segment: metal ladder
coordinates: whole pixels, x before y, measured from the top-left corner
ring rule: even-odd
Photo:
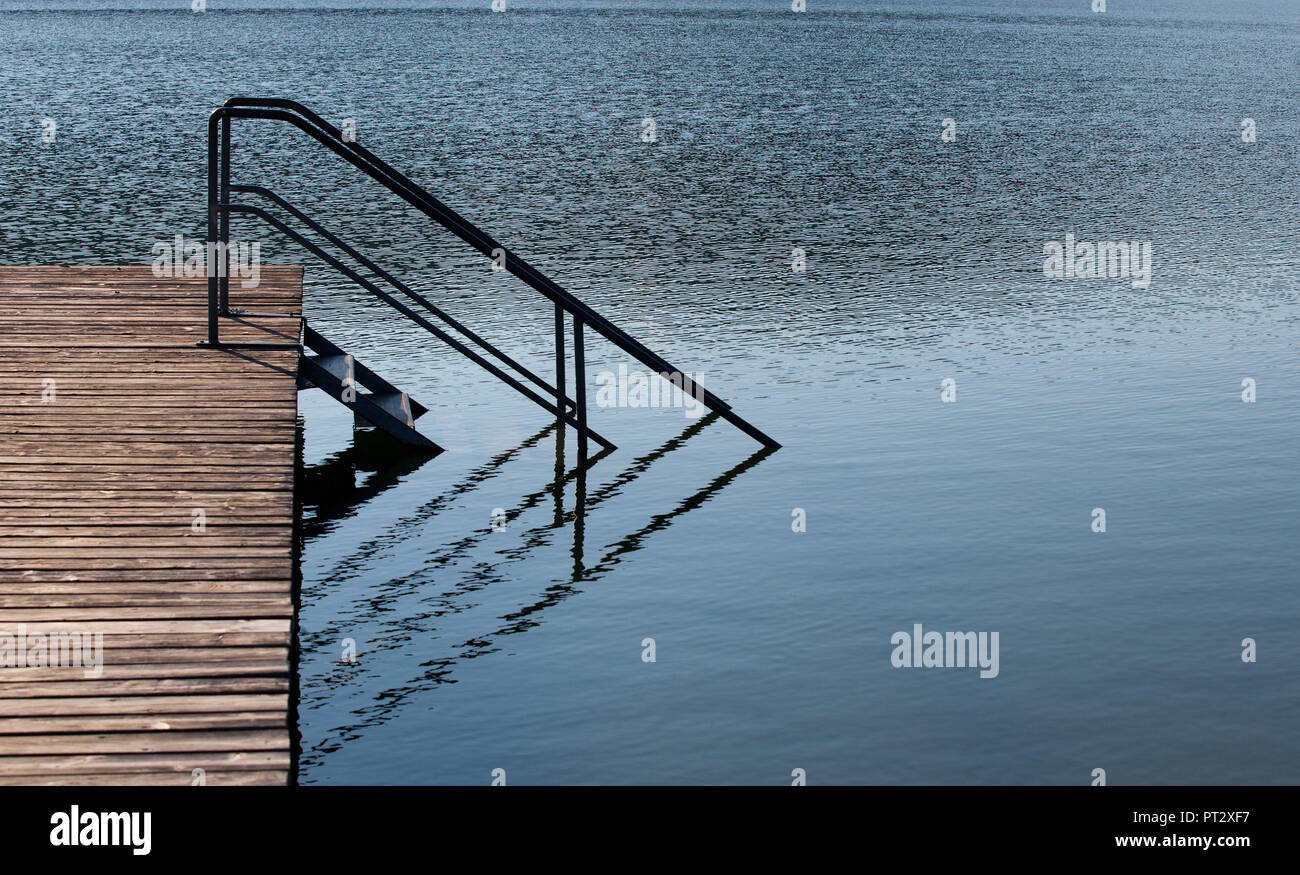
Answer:
[[[779,443],[733,411],[731,406],[621,329],[406,177],[300,103],[283,99],[235,97],[211,113],[208,124],[208,183],[207,218],[209,250],[220,254],[221,264],[209,267],[207,339],[199,345],[224,348],[299,348],[303,345],[221,342],[219,332],[220,318],[236,316],[242,311],[230,308],[227,257],[231,214],[255,215],[468,358],[579,432],[579,460],[587,460],[589,438],[610,451],[615,445],[587,425],[584,331],[588,327],[630,356],[700,400],[703,405],[768,448],[779,448]],[[264,119],[290,124],[347,161],[554,303],[555,379],[554,386],[488,342],[275,193],[262,186],[231,183],[231,124],[233,119]],[[318,357],[302,356],[305,380],[340,398],[345,391],[346,368],[351,366],[354,380],[363,384],[355,360],[326,363],[319,358],[347,354],[315,333],[318,342],[338,352],[318,352]],[[260,206],[230,202],[232,192],[263,197],[320,236],[374,277],[366,277]],[[377,399],[399,392],[366,370],[374,382],[365,407],[376,419],[398,421],[406,431],[390,432],[404,440],[412,438],[415,407],[409,408],[405,423],[400,409],[393,411],[391,397],[382,404]],[[573,396],[565,392],[565,315],[571,319],[574,350]],[[388,431],[388,426],[359,411],[359,415]],[[376,280],[386,283],[396,294],[382,288]]]

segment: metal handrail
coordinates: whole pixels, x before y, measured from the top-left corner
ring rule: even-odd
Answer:
[[[503,371],[443,331],[434,324],[278,219],[259,207],[248,205],[231,204],[220,207],[223,214],[250,214],[258,217],[305,248],[409,319],[422,327],[482,367],[573,427],[581,429],[581,418],[575,419],[560,408],[513,379]],[[608,449],[614,449],[615,445],[591,429],[586,427],[585,432],[595,441]]]
[[[510,365],[552,392],[557,402],[553,406],[501,373],[497,374],[578,429],[581,456],[586,457],[586,437],[596,435],[586,426],[584,326],[588,326],[642,364],[662,374],[673,375],[673,383],[701,400],[702,404],[767,447],[778,448],[780,444],[732,411],[732,407],[534,268],[395,169],[352,140],[345,140],[341,131],[298,102],[280,99],[235,97],[210,115],[208,127],[208,241],[220,240],[223,260],[229,240],[229,215],[234,212],[257,213],[343,271],[342,265],[258,208],[230,205],[230,127],[233,118],[276,120],[293,125],[359,169],[489,258],[504,258],[504,268],[555,304],[556,360],[556,384],[553,388],[517,364]],[[229,271],[209,272],[208,345],[223,346],[218,335],[218,316],[229,315]],[[563,313],[568,313],[573,320],[575,373],[574,399],[564,393]],[[446,341],[450,338],[388,295],[388,302]],[[562,411],[569,402],[575,407],[576,423]],[[495,368],[477,356],[472,356],[481,366]],[[368,289],[384,298],[385,294],[369,283]],[[347,269],[348,276],[361,283],[360,276]],[[257,187],[240,186],[241,191]]]
[[[351,246],[276,193],[262,186],[246,185],[232,185],[229,190],[233,193],[243,193],[256,194],[271,201],[323,237],[354,260],[365,267],[485,351],[526,377],[551,395],[557,395],[557,389],[532,371],[502,351],[403,283]],[[564,404],[573,407],[573,400],[563,395]]]

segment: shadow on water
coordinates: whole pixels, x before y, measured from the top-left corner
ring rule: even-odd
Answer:
[[[437,630],[439,618],[468,609],[469,596],[491,584],[509,579],[503,569],[570,533],[569,554],[571,566],[566,577],[551,584],[533,602],[499,617],[500,625],[457,646],[451,655],[421,663],[421,671],[407,683],[372,693],[370,703],[349,712],[355,719],[331,730],[302,757],[302,765],[312,765],[371,728],[396,717],[410,698],[443,683],[455,683],[452,673],[457,663],[500,650],[499,639],[540,625],[542,611],[582,591],[584,586],[606,575],[642,547],[649,538],[708,501],[776,450],[761,448],[667,510],[651,516],[646,524],[592,551],[587,543],[586,526],[593,512],[618,495],[657,462],[677,450],[719,418],[710,413],[662,445],[630,462],[614,479],[589,492],[587,484],[588,472],[608,451],[593,456],[584,464],[568,470],[565,460],[565,431],[552,424],[511,450],[502,453],[357,548],[351,556],[339,562],[328,581],[334,583],[369,566],[372,556],[426,529],[426,524],[461,496],[475,490],[500,473],[504,465],[555,433],[555,465],[553,481],[521,498],[503,514],[507,525],[536,507],[551,504],[547,521],[524,531],[514,546],[497,551],[493,562],[478,562],[451,589],[421,598],[432,610],[393,612],[394,600],[432,585],[433,573],[461,559],[493,532],[491,524],[429,550],[417,569],[372,587],[355,601],[359,612],[347,616],[349,626],[368,622],[373,630],[368,646],[373,651],[403,648],[416,636],[427,637]],[[328,519],[333,520],[392,485],[389,477],[400,478],[401,462],[395,462],[349,495],[339,497]],[[351,683],[359,673],[357,664],[339,663],[329,676],[315,679],[316,693],[304,697],[304,704],[329,697],[329,690]],[[323,652],[335,645],[342,630],[333,624],[304,636],[303,648]],[[305,526],[308,540],[328,530]],[[572,503],[564,506],[571,486]],[[336,458],[348,459],[351,449]]]
[[[399,483],[402,478],[414,472],[437,454],[405,445],[378,429],[356,428],[353,432],[353,441],[347,448],[330,456],[320,463],[301,467],[298,476],[297,489],[303,505],[314,507],[314,514],[301,520],[303,541],[310,541],[329,532],[338,520],[351,516],[357,508]],[[358,475],[364,475],[359,482]]]

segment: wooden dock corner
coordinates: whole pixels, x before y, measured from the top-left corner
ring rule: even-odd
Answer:
[[[146,266],[119,267],[0,267],[0,690],[0,784],[284,784],[293,780],[294,711],[295,531],[294,475],[296,444],[298,353],[293,350],[202,350],[207,308],[205,278],[159,278]],[[223,320],[223,340],[297,342],[301,330],[302,269],[263,266],[258,288],[240,290],[240,305],[256,315]]]

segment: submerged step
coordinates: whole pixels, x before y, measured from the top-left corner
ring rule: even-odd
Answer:
[[[414,417],[411,410],[409,396],[403,391],[380,394],[365,394],[364,396],[378,407],[404,423],[408,427],[414,427]]]

